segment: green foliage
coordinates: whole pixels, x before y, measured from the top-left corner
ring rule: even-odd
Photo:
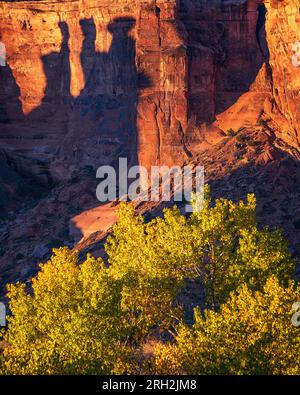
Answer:
[[[78,256],[67,249],[58,249],[33,280],[31,289],[27,289],[24,284],[10,285],[8,294],[11,312],[8,329],[4,335],[4,342],[9,345],[4,350],[1,367],[3,373],[24,374],[90,374],[135,373],[140,371],[143,357],[141,349],[148,337],[167,331],[175,334],[175,343],[156,347],[157,358],[153,365],[154,372],[168,371],[207,373],[220,372],[231,373],[254,372],[253,356],[250,351],[255,352],[258,372],[293,372],[297,369],[290,360],[290,353],[285,356],[275,338],[263,324],[269,302],[277,308],[279,303],[294,301],[298,294],[293,295],[292,287],[285,289],[287,282],[294,270],[294,264],[287,250],[287,246],[278,230],[258,229],[255,213],[256,203],[254,195],[249,195],[246,202],[235,203],[225,199],[218,199],[212,204],[207,187],[202,210],[196,211],[188,218],[182,216],[176,207],[165,210],[163,218],[157,218],[146,224],[142,216],[136,216],[131,205],[121,204],[119,212],[119,222],[115,225],[106,245],[108,263],[89,257],[79,265]],[[178,295],[188,280],[195,279],[205,286],[207,310],[202,318],[199,308],[195,315],[195,323],[192,328],[184,324],[183,309],[178,302]],[[278,336],[287,344],[288,327],[287,312],[283,309],[278,311]],[[285,364],[277,371],[271,355],[266,350],[267,339],[271,338]],[[243,331],[243,314],[248,317],[247,303],[252,306],[254,320],[248,332]],[[197,353],[190,353],[194,341],[197,346]],[[251,340],[256,332],[258,337],[253,348]],[[242,354],[238,356],[238,347],[244,347]],[[195,196],[194,207],[199,203]],[[239,289],[237,294],[230,293]]]
[[[267,281],[262,292],[249,289],[246,285],[240,287],[237,292],[233,292],[227,302],[223,304],[219,312],[207,310],[202,315],[199,309],[195,309],[195,323],[191,328],[183,324],[179,326],[175,345],[157,345],[156,350],[155,369],[156,373],[215,374],[300,374],[300,345],[299,330],[291,324],[291,308],[295,300],[300,300],[300,287],[291,281],[287,288],[282,287],[276,277],[272,276]]]
[[[293,272],[295,265],[288,252],[286,244],[279,230],[271,231],[266,228],[259,231],[255,214],[256,202],[254,195],[248,195],[246,204],[242,201],[236,204],[226,199],[217,199],[213,206],[209,196],[209,189],[206,187],[206,196],[202,209],[194,212],[189,219],[182,216],[176,207],[164,210],[164,218],[158,218],[146,224],[141,216],[135,217],[133,207],[125,205],[121,207],[121,218],[119,222],[114,228],[113,236],[108,240],[107,250],[112,269],[118,277],[125,273],[140,273],[142,267],[145,272],[142,276],[161,276],[172,280],[180,287],[183,279],[201,277],[206,287],[208,304],[215,308],[228,297],[229,293],[240,285],[246,283],[253,289],[260,289],[268,277],[272,274],[278,275],[280,281],[288,280]]]
[[[203,209],[191,215],[190,224],[193,231],[191,236],[198,259],[199,270],[202,274],[208,295],[208,300],[214,308],[226,300],[230,292],[245,283],[253,289],[260,289],[270,275],[277,274],[281,282],[288,280],[295,269],[295,264],[288,252],[287,246],[279,230],[271,231],[267,228],[260,230],[258,228],[255,212],[256,206],[256,200],[254,195],[250,194],[247,198],[247,204],[242,201],[236,204],[226,199],[218,199],[212,207],[209,197],[205,200]]]
[[[15,374],[104,373],[110,373],[119,362],[118,351],[114,348],[118,345],[121,352],[122,346],[120,340],[125,334],[120,326],[120,284],[112,280],[102,262],[90,257],[79,267],[76,255],[71,255],[67,249],[55,250],[54,255],[48,263],[41,266],[41,270],[37,277],[32,281],[32,294],[26,291],[24,284],[11,285],[9,289],[10,307],[13,315],[9,318],[9,329],[4,337],[10,346],[4,350],[4,371]]]

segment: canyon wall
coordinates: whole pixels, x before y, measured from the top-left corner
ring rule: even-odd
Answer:
[[[272,74],[273,86],[271,103],[267,103],[266,111],[273,121],[275,126],[283,139],[293,145],[299,147],[300,137],[300,37],[300,0],[266,0],[265,3],[268,11],[266,23],[267,38],[270,55],[270,63]]]
[[[68,179],[80,168],[98,166],[115,162],[119,156],[128,156],[131,162],[148,166],[156,164],[183,164],[204,144],[213,144],[223,138],[229,129],[236,129],[260,121],[267,122],[291,144],[297,145],[299,141],[299,99],[300,69],[292,65],[292,43],[299,39],[299,1],[219,0],[116,0],[76,0],[58,2],[46,1],[0,2],[0,39],[7,47],[7,67],[0,67],[0,141],[2,154],[16,171],[22,174],[30,174],[40,183],[46,185]]]
[[[299,258],[300,216],[299,119],[300,43],[299,14],[300,0],[155,0],[95,0],[37,1],[0,1],[0,40],[7,48],[7,66],[0,69],[0,294],[5,292],[1,285],[25,279],[37,273],[37,261],[49,259],[53,247],[65,246],[105,257],[102,244],[115,218],[116,203],[101,205],[96,198],[96,168],[104,164],[117,164],[117,158],[127,156],[130,162],[144,165],[188,163],[205,166],[205,179],[211,186],[214,196],[240,200],[251,192],[257,196],[257,214],[261,225],[279,226],[290,242],[292,254]],[[136,208],[151,218],[161,214],[162,202],[147,202]]]

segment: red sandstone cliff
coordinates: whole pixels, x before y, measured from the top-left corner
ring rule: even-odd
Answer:
[[[297,226],[300,176],[298,172],[300,132],[300,69],[292,62],[293,44],[300,40],[299,16],[300,0],[227,0],[114,0],[0,2],[0,40],[6,44],[8,66],[0,69],[0,206],[6,207],[22,194],[31,196],[27,185],[37,185],[49,194],[32,209],[25,205],[22,212],[3,223],[1,243],[6,246],[0,266],[5,268],[6,278],[11,279],[11,272],[5,261],[13,262],[12,267],[30,272],[34,257],[44,257],[52,246],[73,240],[66,227],[69,219],[75,216],[78,223],[89,224],[91,232],[106,229],[114,213],[94,210],[88,219],[76,216],[84,210],[94,208],[95,169],[102,164],[114,163],[118,157],[125,156],[143,165],[196,163],[205,164],[207,180],[211,181],[218,192],[236,198],[253,191],[258,195],[260,213],[265,222],[284,227],[294,246],[299,235]]]
[[[296,67],[291,60],[293,53],[293,45],[300,42],[300,4],[299,0],[272,0],[265,2],[268,12],[266,22],[267,40],[270,53],[270,64],[272,76],[272,98],[265,108],[266,112],[274,122],[281,134],[282,138],[298,147],[300,139],[300,67]]]
[[[218,1],[108,1],[63,1],[59,3],[48,1],[0,3],[0,35],[7,48],[9,71],[1,71],[1,101],[5,106],[10,124],[1,123],[1,147],[35,175],[47,182],[46,172],[55,179],[69,178],[78,165],[98,167],[101,163],[110,163],[123,150],[125,155],[131,152],[132,160],[148,165],[156,163],[181,163],[190,156],[195,146],[205,138],[210,142],[221,137],[235,120],[230,109],[245,95],[251,122],[264,111],[285,139],[294,144],[299,142],[299,81],[300,68],[293,67],[291,46],[298,38],[299,9],[297,0],[285,1],[266,1],[266,38],[263,23],[263,7],[258,11],[260,1],[230,1],[225,3]],[[247,111],[234,110],[240,119],[240,127],[247,121]],[[217,119],[216,126],[203,135],[201,124],[211,125]],[[270,67],[265,66],[269,59]]]

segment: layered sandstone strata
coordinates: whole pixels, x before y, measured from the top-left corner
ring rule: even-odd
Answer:
[[[291,45],[299,39],[299,0],[273,0],[264,2],[259,0],[135,0],[75,1],[46,1],[0,2],[0,35],[7,48],[7,67],[0,67],[0,138],[2,153],[17,172],[34,177],[38,183],[46,185],[68,179],[80,168],[90,167],[94,169],[103,164],[114,163],[119,156],[129,157],[131,162],[148,166],[156,164],[181,164],[188,160],[204,145],[218,143],[232,128],[235,132],[242,127],[263,121],[290,144],[297,145],[299,141],[299,100],[300,68],[293,65]]]

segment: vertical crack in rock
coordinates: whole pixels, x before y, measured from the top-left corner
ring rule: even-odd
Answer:
[[[269,52],[268,45],[266,39],[266,32],[265,28],[266,22],[266,16],[267,10],[265,4],[260,4],[258,7],[258,17],[256,31],[256,35],[258,44],[260,48],[262,54],[264,58],[267,63],[269,62]]]

